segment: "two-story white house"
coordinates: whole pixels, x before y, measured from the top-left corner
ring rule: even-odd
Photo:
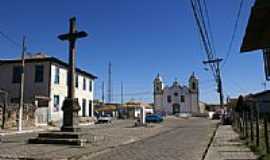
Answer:
[[[46,124],[53,121],[62,121],[63,113],[61,108],[64,100],[67,95],[67,82],[68,64],[54,57],[42,56],[33,56],[25,59],[25,69],[24,98],[24,103],[35,103],[38,107],[36,113],[37,119],[37,123],[42,124]],[[20,86],[21,72],[21,59],[12,59],[10,60],[0,60],[0,88],[8,92],[9,96],[8,100],[12,103],[18,103],[19,101]],[[93,116],[94,81],[97,77],[86,71],[76,68],[76,84],[75,97],[78,98],[81,109],[79,112],[79,116],[85,117],[89,117]]]

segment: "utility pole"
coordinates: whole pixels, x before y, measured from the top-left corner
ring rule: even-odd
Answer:
[[[216,68],[215,73],[215,78],[217,85],[217,91],[219,94],[220,100],[220,104],[221,108],[224,108],[224,102],[223,98],[224,100],[223,88],[221,75],[220,70],[220,62],[224,59],[218,58],[217,59],[207,60],[208,61],[203,61],[204,64],[215,64]]]
[[[105,98],[104,94],[105,90],[104,92],[105,86],[104,85],[104,81],[102,81],[102,102],[105,103]]]
[[[20,92],[20,96],[19,111],[17,121],[17,130],[20,131],[22,130],[23,112],[24,98],[24,78],[25,74],[24,76],[25,70],[25,53],[26,49],[25,44],[25,36],[23,37],[22,48],[22,55],[21,59],[22,57],[21,71]]]
[[[121,82],[121,104],[122,106],[124,101],[123,98],[123,82]]]
[[[112,72],[111,69],[112,65],[110,61],[109,63],[108,74],[108,102],[111,103],[112,101],[112,83],[111,76]]]

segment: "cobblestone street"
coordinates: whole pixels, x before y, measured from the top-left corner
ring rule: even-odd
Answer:
[[[185,124],[181,123],[181,125],[171,125],[171,130],[157,135],[144,140],[133,143],[115,148],[106,150],[91,156],[83,158],[84,159],[107,160],[154,160],[152,159],[161,160],[200,160],[205,150],[215,128],[215,126],[213,122],[203,119],[193,119],[191,120],[186,120]]]
[[[144,127],[132,128],[134,121],[116,121],[112,124],[104,124],[91,126],[89,129],[89,133],[96,135],[103,135],[106,139],[88,145],[84,147],[79,147],[59,145],[43,145],[25,144],[25,141],[30,137],[36,136],[36,133],[7,136],[3,138],[3,142],[0,146],[0,159],[21,159],[25,158],[40,159],[119,159],[175,159],[179,159],[200,160],[214,130],[216,122],[205,119],[197,118],[187,119],[169,118],[160,124],[154,124],[146,128]]]

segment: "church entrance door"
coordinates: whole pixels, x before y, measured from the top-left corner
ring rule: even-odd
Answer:
[[[180,104],[175,103],[175,105],[174,103],[172,107],[173,111],[173,115],[174,114],[180,113]]]

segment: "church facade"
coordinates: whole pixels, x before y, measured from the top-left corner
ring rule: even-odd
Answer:
[[[194,73],[190,76],[188,86],[184,85],[180,85],[176,79],[171,86],[164,86],[164,84],[162,80],[162,77],[158,74],[154,80],[154,100],[155,112],[168,115],[172,115],[184,113],[193,114],[199,113],[199,81],[196,77]]]

